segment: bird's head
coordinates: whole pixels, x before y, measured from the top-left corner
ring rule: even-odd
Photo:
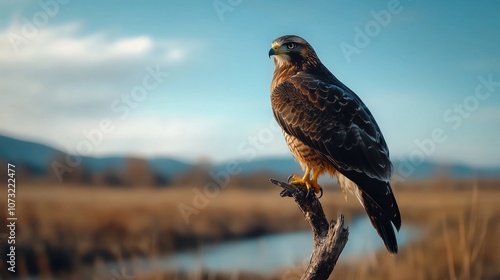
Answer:
[[[269,57],[273,56],[275,64],[278,67],[288,65],[292,65],[297,66],[301,68],[306,65],[311,65],[311,66],[319,64],[320,62],[314,50],[308,42],[302,38],[298,36],[292,35],[286,35],[276,39],[272,42],[272,46],[269,52]]]

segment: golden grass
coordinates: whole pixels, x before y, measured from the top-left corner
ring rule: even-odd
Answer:
[[[271,185],[266,189],[251,191],[231,187],[221,190],[220,194],[208,200],[207,206],[199,210],[199,214],[190,216],[190,222],[186,223],[179,211],[179,204],[193,205],[194,187],[180,187],[160,189],[128,189],[76,186],[20,185],[17,190],[17,233],[18,267],[21,276],[35,274],[48,278],[85,279],[112,279],[111,273],[99,278],[94,271],[108,261],[121,261],[144,257],[149,258],[153,262],[162,254],[183,248],[196,247],[199,243],[214,242],[271,232],[278,232],[309,228],[292,199],[278,197],[279,189]],[[424,238],[403,248],[397,256],[390,256],[384,251],[361,260],[345,262],[337,266],[333,274],[336,279],[496,279],[500,277],[500,193],[499,182],[478,182],[476,187],[472,188],[473,182],[467,182],[468,187],[454,188],[451,181],[446,181],[447,187],[430,181],[417,183],[422,187],[397,187],[395,193],[403,216],[403,224],[417,224],[425,233]],[[347,218],[363,213],[363,209],[352,195],[346,203],[343,194],[336,188],[325,187],[325,195],[321,200],[328,217],[332,218],[343,212]],[[230,279],[235,275],[219,275],[215,278],[208,272],[199,271],[196,277],[176,272],[178,279]],[[173,275],[157,274],[139,278],[139,271],[134,271],[135,279],[172,279]],[[258,276],[240,273],[237,279],[259,279]],[[0,275],[6,279],[5,264],[0,264]],[[287,271],[276,274],[272,279],[281,279]],[[0,203],[0,209],[7,209],[3,199]],[[300,266],[297,272],[289,275],[300,275]],[[5,220],[3,211],[0,220]]]
[[[440,191],[428,197],[433,192],[427,189],[423,193],[411,195],[406,191],[399,190],[400,203],[403,213],[403,218],[407,214],[409,222],[418,223],[426,232],[423,238],[403,248],[397,256],[390,256],[383,251],[360,262],[338,266],[332,276],[341,279],[486,279],[500,279],[500,254],[500,244],[497,240],[500,236],[500,190],[480,190],[476,187],[471,189],[449,190],[445,193]],[[409,203],[412,197],[422,203]]]

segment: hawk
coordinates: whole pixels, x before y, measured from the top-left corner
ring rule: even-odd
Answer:
[[[318,177],[325,173],[336,177],[345,197],[347,190],[355,195],[367,213],[374,227],[383,240],[388,251],[392,254],[396,254],[398,250],[397,242],[393,225],[399,231],[401,224],[401,218],[398,206],[390,186],[390,179],[392,172],[392,165],[389,158],[389,150],[378,125],[367,107],[355,93],[336,78],[322,63],[309,43],[300,37],[292,35],[280,37],[273,41],[268,57],[274,57],[275,69],[271,85],[271,100],[274,117],[282,129],[287,144],[294,157],[300,164],[305,173],[302,177],[295,174],[289,178],[289,183],[302,185],[316,193],[323,192],[317,181]]]

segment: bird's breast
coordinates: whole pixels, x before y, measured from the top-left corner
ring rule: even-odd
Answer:
[[[314,169],[324,170],[326,165],[325,161],[319,152],[312,148],[307,145],[295,137],[284,132],[285,140],[291,152],[294,157],[300,164],[303,169],[307,167]]]

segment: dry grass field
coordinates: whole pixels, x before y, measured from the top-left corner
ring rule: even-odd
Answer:
[[[120,279],[108,273],[101,275],[96,272],[104,262],[130,260],[137,258],[154,259],[169,252],[187,248],[193,248],[201,244],[260,235],[273,232],[282,232],[309,228],[292,199],[279,197],[279,189],[269,184],[269,188],[261,188],[252,191],[230,186],[221,190],[217,195],[193,201],[197,196],[192,187],[152,188],[137,189],[80,186],[52,186],[40,184],[20,185],[17,190],[17,226],[16,241],[18,278],[36,275],[41,279]],[[385,251],[357,260],[351,260],[338,265],[331,277],[337,279],[500,279],[500,182],[483,180],[475,181],[453,181],[437,179],[432,181],[410,182],[395,187],[395,193],[401,209],[404,224],[412,224],[422,228],[423,237],[402,248],[397,256],[390,256]],[[214,275],[209,272],[184,273],[177,271],[170,274],[164,272],[145,275],[136,270],[127,272],[137,279],[297,279],[304,267],[300,265],[285,271],[279,271],[273,276],[259,276],[242,273],[236,275]],[[333,218],[343,212],[348,219],[363,213],[362,208],[351,195],[346,203],[344,197],[337,187],[325,187],[325,194],[321,201],[328,217]],[[193,206],[193,202],[198,206],[190,216],[188,223],[179,210],[180,205]],[[0,274],[5,280],[12,276],[7,270],[3,261],[0,265]],[[0,209],[7,209],[6,201],[0,200]],[[6,221],[5,210],[0,213],[0,220]],[[7,247],[2,243],[2,256]]]

